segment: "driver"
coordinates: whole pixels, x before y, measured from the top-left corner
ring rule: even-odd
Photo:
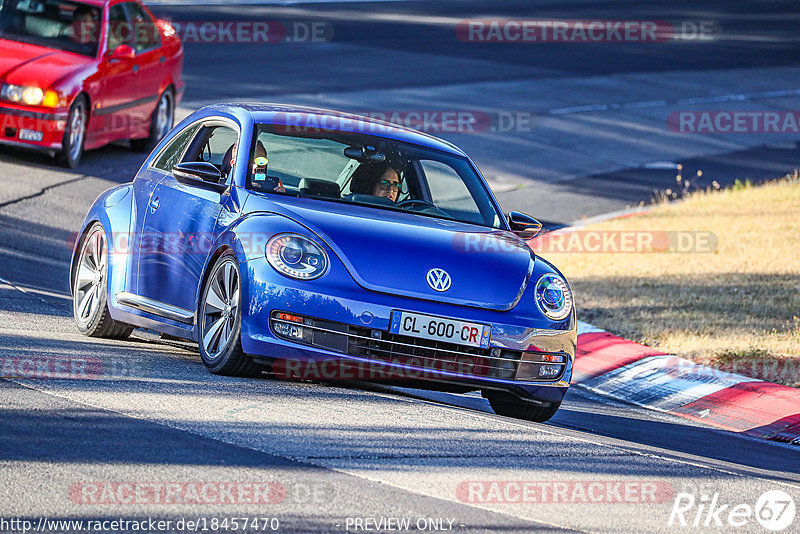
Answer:
[[[252,165],[253,179],[253,184],[259,189],[263,191],[286,192],[285,188],[280,178],[267,176],[267,169],[268,161],[266,148],[262,141],[257,140],[254,152]],[[226,178],[229,176],[233,168],[237,153],[237,143],[234,143],[228,150],[226,154],[223,158],[222,171]]]
[[[352,177],[350,189],[351,193],[372,195],[387,198],[393,202],[397,201],[402,185],[400,174],[397,169],[387,162],[374,163],[372,162],[364,162],[354,172]]]
[[[68,35],[70,39],[79,44],[86,45],[97,43],[97,33],[96,10],[87,6],[80,6],[75,9],[73,16],[73,21],[68,30]]]

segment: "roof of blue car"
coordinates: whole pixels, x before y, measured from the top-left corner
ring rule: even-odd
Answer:
[[[463,156],[464,152],[451,143],[419,131],[373,118],[334,110],[311,107],[264,103],[238,103],[236,104],[220,104],[208,106],[203,110],[210,111],[216,108],[229,111],[233,108],[247,111],[253,118],[254,122],[284,126],[288,126],[287,132],[291,133],[293,127],[301,131],[305,129],[313,129],[341,131],[370,135],[424,146]],[[384,114],[391,117],[391,111]]]

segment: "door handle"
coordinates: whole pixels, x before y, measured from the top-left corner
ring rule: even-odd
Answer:
[[[136,73],[137,72],[139,71],[139,65],[133,65],[132,68],[132,72]]]
[[[158,208],[160,204],[160,201],[158,197],[157,198],[151,199],[149,203],[150,213],[154,214]]]

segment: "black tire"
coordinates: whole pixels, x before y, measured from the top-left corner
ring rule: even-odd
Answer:
[[[218,258],[212,267],[204,286],[198,306],[197,317],[198,344],[202,361],[210,373],[231,376],[258,376],[263,368],[244,352],[241,345],[241,278],[238,263],[233,254],[227,253]]]
[[[161,94],[151,117],[148,137],[141,139],[131,139],[131,147],[135,150],[143,152],[148,152],[152,151],[171,129],[174,124],[174,116],[175,112],[174,97],[171,89],[167,89]]]
[[[56,155],[56,160],[58,164],[71,169],[76,168],[82,156],[84,148],[86,130],[89,118],[89,107],[86,99],[83,95],[79,95],[70,108],[64,133],[62,140],[62,148]]]
[[[552,418],[558,410],[561,404],[560,402],[550,404],[546,406],[539,406],[521,399],[509,393],[497,391],[483,391],[482,394],[489,402],[493,410],[496,414],[535,422],[545,422]]]
[[[132,326],[113,320],[108,309],[107,293],[108,254],[105,231],[101,223],[94,223],[84,235],[76,252],[75,272],[71,281],[73,297],[73,315],[76,325],[81,333],[90,337],[121,339],[127,338],[133,330]]]

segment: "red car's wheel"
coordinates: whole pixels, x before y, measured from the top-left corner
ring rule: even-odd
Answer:
[[[131,140],[131,146],[136,150],[147,152],[151,151],[166,135],[172,129],[174,122],[174,99],[171,90],[167,89],[162,94],[159,99],[151,119],[149,134],[148,138]]]
[[[70,109],[62,141],[62,149],[56,156],[59,164],[71,169],[77,166],[81,158],[83,152],[86,130],[88,122],[88,106],[85,97],[79,96],[73,103]]]

